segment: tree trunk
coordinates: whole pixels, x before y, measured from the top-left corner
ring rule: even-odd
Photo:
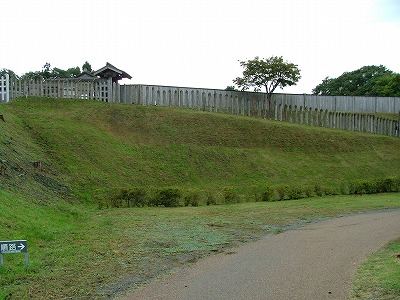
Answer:
[[[265,113],[264,114],[264,118],[267,119],[272,119],[272,113],[271,104],[271,100],[272,96],[271,93],[267,93],[266,101],[265,105],[266,105]]]

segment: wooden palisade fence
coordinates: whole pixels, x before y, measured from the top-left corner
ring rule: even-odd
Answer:
[[[27,81],[19,80],[11,81],[9,87],[10,88],[9,92],[11,100],[20,97],[38,96],[42,97],[59,98],[68,98],[91,99],[108,102],[114,102],[119,97],[115,93],[117,84],[113,83],[108,80],[102,80],[98,79],[94,80],[64,79],[56,79],[52,80],[25,80]]]
[[[100,79],[88,80],[70,79],[40,80],[33,81],[11,80],[4,78],[1,82],[1,100],[6,99],[4,90],[8,89],[9,94],[7,99],[11,100],[20,97],[39,96],[43,97],[92,99],[106,102],[145,105],[178,107],[262,118],[305,125],[365,132],[399,137],[399,121],[391,119],[376,117],[375,113],[400,113],[400,98],[390,97],[333,97],[309,95],[275,94],[268,100],[266,93],[259,93],[165,86],[143,85],[120,85],[109,80]],[[5,82],[9,83],[5,88]]]
[[[0,102],[9,102],[10,98],[9,97],[9,82],[10,84],[9,75],[7,74],[4,76],[0,76]]]

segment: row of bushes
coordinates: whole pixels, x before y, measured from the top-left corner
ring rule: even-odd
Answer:
[[[231,187],[224,187],[221,191],[215,195],[201,191],[183,191],[177,188],[169,188],[155,189],[135,188],[131,190],[120,190],[111,197],[106,205],[113,207],[133,207],[156,206],[172,207],[185,206],[213,205],[220,204],[238,203],[249,197],[241,195]],[[318,184],[313,186],[308,185],[296,186],[286,186],[282,185],[264,188],[263,190],[256,189],[254,195],[255,201],[273,201],[292,200],[317,196],[334,195],[367,194],[400,192],[400,178],[388,178],[381,180],[373,180],[355,181],[345,184],[341,184],[334,188],[323,186]]]
[[[388,178],[383,180],[360,181],[356,181],[351,183],[349,187],[349,194],[368,194],[381,193],[400,192],[400,178]]]
[[[348,184],[342,184],[335,187],[326,187],[318,184],[314,186],[294,186],[296,187],[284,186],[269,187],[256,196],[256,201],[273,201],[290,200],[313,197],[316,196],[335,195],[372,194],[383,193],[400,192],[400,178],[388,178],[381,180],[363,180],[349,182]]]
[[[135,188],[131,190],[121,190],[109,199],[108,205],[112,207],[133,207],[156,206],[172,207],[185,206],[199,206],[202,200],[200,192],[189,192],[183,193],[180,189],[174,188],[165,188],[157,190],[149,190],[147,191],[143,188]],[[217,205],[215,198],[211,194],[207,194],[205,205]]]

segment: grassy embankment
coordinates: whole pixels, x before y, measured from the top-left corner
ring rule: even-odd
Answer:
[[[30,158],[43,161],[46,171],[35,181],[43,181],[61,192],[65,186],[77,196],[91,200],[102,199],[113,191],[135,187],[178,187],[183,190],[194,190],[200,193],[212,193],[218,198],[224,190],[231,190],[240,199],[250,200],[258,192],[263,192],[266,186],[293,185],[322,185],[329,189],[340,190],[342,185],[356,179],[365,180],[379,179],[399,175],[399,139],[349,132],[307,127],[249,118],[184,110],[175,110],[167,108],[141,107],[90,102],[57,100],[28,99],[17,101],[3,108],[8,121],[3,126],[13,126],[18,122],[20,130],[32,144],[26,146],[36,150],[34,156],[29,148]],[[7,137],[10,141],[8,147],[19,147],[15,134],[10,132]]]
[[[295,201],[263,203],[246,203],[224,206],[165,208],[131,208],[98,210],[97,201],[104,201],[115,191],[137,187],[176,187],[184,191],[194,191],[200,195],[213,194],[219,202],[223,202],[223,191],[229,190],[243,202],[251,201],[268,186],[310,186],[321,185],[332,190],[342,189],[343,184],[353,180],[371,180],[398,176],[400,163],[400,140],[394,138],[284,124],[262,120],[201,112],[163,108],[128,106],[70,100],[22,99],[0,107],[0,113],[5,116],[6,122],[1,124],[0,147],[2,164],[6,167],[8,175],[0,178],[0,224],[2,229],[0,240],[15,239],[27,239],[32,263],[28,270],[24,270],[23,258],[19,254],[5,256],[5,266],[0,269],[0,298],[59,298],[65,296],[99,298],[122,291],[135,283],[151,278],[212,251],[219,251],[235,242],[246,240],[302,222],[308,222],[317,218],[370,209],[399,207],[398,195],[362,196],[348,196],[304,199]],[[34,161],[41,161],[44,168],[34,169]]]

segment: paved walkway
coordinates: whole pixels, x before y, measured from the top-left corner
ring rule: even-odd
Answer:
[[[190,267],[179,270],[174,274],[156,282],[147,285],[127,295],[123,299],[198,300],[216,299],[220,300],[257,299],[290,299],[294,300],[301,299],[347,299],[351,286],[352,279],[356,269],[368,255],[376,251],[392,240],[400,237],[400,210],[394,211],[376,212],[338,218],[306,226],[298,229],[267,237],[260,240],[232,250],[233,254],[218,254],[204,259]]]

